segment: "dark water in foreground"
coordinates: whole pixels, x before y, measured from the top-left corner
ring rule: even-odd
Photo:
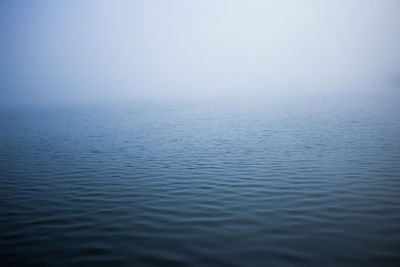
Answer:
[[[0,266],[29,264],[113,266],[124,265],[269,265],[394,266],[400,263],[400,108],[376,104],[350,106],[312,107],[242,107],[193,105],[154,107],[47,107],[2,109],[0,120]]]

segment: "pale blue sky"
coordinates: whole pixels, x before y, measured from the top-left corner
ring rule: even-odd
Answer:
[[[128,101],[144,100],[259,97],[289,96],[298,94],[337,93],[344,91],[383,90],[384,80],[400,74],[400,0],[337,0],[333,1],[313,0],[295,1],[233,0],[171,1],[144,0],[140,1],[62,0],[11,0],[0,2],[1,103]]]

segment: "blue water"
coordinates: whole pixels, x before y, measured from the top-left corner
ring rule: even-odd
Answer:
[[[287,265],[326,266],[394,266],[400,263],[400,108],[382,103],[368,103],[332,105],[241,105],[197,104],[166,104],[110,106],[94,105],[23,107],[2,108],[0,115],[0,266],[45,265],[123,266],[158,265],[196,265],[283,266]]]

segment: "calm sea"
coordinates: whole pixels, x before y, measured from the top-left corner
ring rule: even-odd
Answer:
[[[209,265],[268,266],[302,265],[311,266],[394,266],[400,264],[400,107],[380,103],[313,105],[240,105],[195,103],[191,104],[162,104],[111,106],[91,105],[2,108],[0,115],[0,265],[75,266]]]

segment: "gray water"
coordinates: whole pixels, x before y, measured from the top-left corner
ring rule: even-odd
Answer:
[[[400,107],[376,103],[309,106],[276,105],[240,106],[196,103],[181,105],[70,106],[3,108],[0,115],[0,266],[23,265],[53,266],[58,265],[110,266],[167,265],[266,265],[394,266],[400,263]]]

